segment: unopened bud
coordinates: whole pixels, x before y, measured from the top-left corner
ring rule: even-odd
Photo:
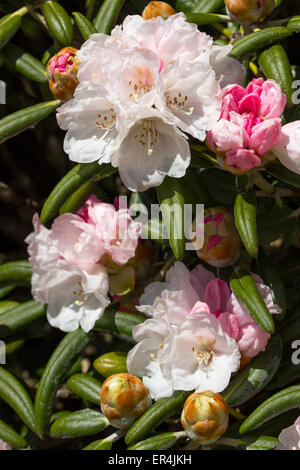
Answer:
[[[264,19],[267,15],[271,13],[275,7],[275,0],[225,0],[227,12],[233,21],[244,24],[258,22]]]
[[[119,373],[108,377],[103,384],[100,395],[102,412],[108,419],[113,426],[122,429],[126,429],[130,427],[137,418],[139,418],[150,405],[151,401],[148,390],[140,379],[128,373]]]
[[[198,257],[209,264],[216,267],[224,267],[233,265],[237,260],[239,258],[242,245],[235,225],[234,218],[230,212],[226,209],[221,207],[215,207],[204,210],[204,243],[202,248],[197,250]],[[193,231],[198,235],[199,230],[203,230],[201,226],[199,227],[193,227]]]
[[[214,442],[224,434],[228,426],[229,416],[228,407],[225,401],[221,395],[208,391],[200,393],[194,393],[189,396],[185,402],[182,412],[181,419],[181,423],[187,434],[190,439],[201,442],[203,444],[210,444]]]
[[[176,13],[172,6],[167,3],[158,1],[153,1],[149,3],[148,4],[143,11],[142,15],[143,19],[148,20],[160,16],[165,19],[172,15]]]
[[[49,87],[53,95],[59,100],[66,101],[73,97],[75,89],[79,83],[77,77],[79,62],[76,49],[72,47],[66,47],[62,49],[47,62],[47,71],[49,78]]]

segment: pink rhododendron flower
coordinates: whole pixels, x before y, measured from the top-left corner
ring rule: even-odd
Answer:
[[[281,162],[285,166],[292,171],[300,175],[300,121],[296,121],[288,124],[282,127],[281,137],[280,140],[275,148],[273,148],[273,152]]]
[[[279,440],[279,444],[276,448],[276,450],[300,450],[300,417],[299,417],[292,426],[289,427],[282,430],[278,438]]]
[[[92,329],[96,321],[103,313],[110,300],[108,295],[110,287],[110,277],[109,260],[117,265],[125,265],[130,258],[134,257],[141,231],[141,224],[132,220],[127,209],[121,209],[117,212],[113,205],[103,203],[92,196],[76,214],[64,214],[56,218],[50,231],[40,223],[37,213],[33,218],[34,232],[27,237],[29,260],[33,269],[32,284],[32,294],[37,301],[48,304],[47,315],[50,324],[64,331],[73,331],[80,326],[86,331]],[[131,276],[134,269],[130,267],[130,272],[126,274]],[[119,270],[115,268],[114,273],[116,277]],[[120,275],[119,281],[125,282]]]
[[[281,116],[286,104],[286,97],[281,91],[280,87],[274,80],[252,79],[247,88],[236,85],[230,85],[223,90],[222,108],[219,120],[207,135],[207,144],[218,154],[221,163],[225,158],[225,168],[236,174],[246,172],[261,165],[268,152],[276,147],[282,139]]]
[[[213,46],[212,38],[199,31],[196,25],[188,23],[183,14],[175,14],[164,21],[161,17],[145,20],[140,16],[128,16],[122,26],[116,26],[110,36],[94,33],[78,52],[80,62],[78,77],[80,83],[75,92],[74,99],[59,108],[57,117],[60,127],[67,131],[63,147],[72,161],[110,163],[117,168],[125,185],[132,191],[142,191],[161,184],[166,175],[179,178],[183,176],[190,162],[190,151],[185,133],[204,141],[207,132],[219,117],[221,104],[221,87],[231,83],[241,83],[244,76],[244,69],[238,61],[228,56],[232,46]]]
[[[3,450],[3,451],[12,450],[12,446],[9,444],[0,439],[0,451]]]

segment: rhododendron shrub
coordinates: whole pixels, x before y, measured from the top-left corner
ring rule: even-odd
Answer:
[[[299,229],[300,163],[299,63],[300,10],[297,0],[207,0],[158,2],[113,0],[78,2],[48,0],[22,4],[21,0],[2,0],[0,8],[0,140],[1,147],[0,220],[1,249],[0,254],[0,450],[109,450],[115,454],[127,450],[300,450],[300,324]]]

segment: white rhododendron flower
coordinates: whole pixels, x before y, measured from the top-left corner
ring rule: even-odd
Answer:
[[[231,47],[213,46],[211,38],[198,30],[196,25],[188,23],[181,12],[164,20],[159,17],[147,20],[139,16],[128,16],[122,26],[116,26],[111,35],[93,34],[78,52],[80,63],[78,74],[79,84],[72,99],[59,108],[57,117],[60,127],[67,131],[63,148],[72,161],[83,163],[92,162],[109,163],[118,168],[124,184],[132,191],[142,191],[161,184],[166,175],[179,178],[183,176],[190,162],[190,150],[184,133],[205,141],[206,133],[219,118],[221,106],[221,85],[231,83],[241,83],[245,71],[238,61],[228,57]]]
[[[294,424],[291,426],[282,430],[278,438],[279,440],[279,444],[276,448],[276,450],[300,450],[300,417],[298,417]]]

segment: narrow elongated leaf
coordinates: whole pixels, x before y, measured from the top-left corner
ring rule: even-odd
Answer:
[[[100,398],[101,384],[98,380],[93,377],[89,376],[85,374],[76,374],[71,376],[68,380],[66,384],[69,389],[75,394],[79,396],[88,401],[95,403],[99,405],[100,403]]]
[[[15,14],[10,14],[3,16],[0,20],[0,49],[6,45],[4,44],[7,44],[17,31],[21,25],[22,18],[21,15]]]
[[[299,407],[300,399],[300,385],[296,385],[285,389],[277,393],[269,398],[265,401],[253,412],[246,419],[242,424],[240,428],[240,433],[242,434],[250,431],[257,428],[262,424],[274,417],[279,415],[291,409]]]
[[[0,286],[9,286],[12,284],[20,286],[30,286],[31,282],[32,270],[30,264],[27,260],[21,260],[19,261],[14,261],[5,263],[0,266]]]
[[[245,195],[238,194],[235,201],[234,210],[235,223],[244,245],[247,251],[251,256],[256,258],[258,254],[258,241],[257,236],[256,213],[256,201],[254,189],[250,189]]]
[[[14,285],[8,285],[10,286],[2,287],[0,289],[0,299],[4,298],[5,297],[14,290],[16,286]]]
[[[281,26],[277,26],[273,27],[267,28],[249,34],[237,40],[233,45],[232,51],[229,53],[233,57],[238,58],[257,51],[257,50],[282,40],[291,35],[292,33],[288,28]]]
[[[224,0],[198,0],[194,2],[195,6],[192,11],[194,12],[211,13],[215,12],[219,10],[223,7],[224,7]]]
[[[184,402],[190,393],[191,392],[176,391],[172,397],[168,398],[164,398],[160,399],[147,409],[144,413],[133,425],[126,434],[125,439],[125,443],[129,446],[142,439],[148,434],[154,430],[169,414],[181,408]]]
[[[34,415],[32,402],[28,393],[24,387],[14,375],[4,368],[0,367],[0,398],[4,400],[15,412],[23,421],[24,423],[34,431],[35,431]]]
[[[94,451],[99,450],[110,450],[112,447],[112,442],[108,440],[104,439],[100,440],[97,440],[92,442],[82,449],[83,450],[87,451],[90,450]]]
[[[46,315],[46,306],[39,303],[34,300],[32,300],[16,306],[15,307],[0,315],[0,337],[3,338],[13,333],[22,328],[33,321]]]
[[[90,37],[89,36],[97,32],[96,28],[94,26],[90,21],[89,19],[85,17],[82,13],[78,12],[74,12],[72,13],[74,17],[79,30],[85,40],[86,40]]]
[[[257,215],[258,238],[260,245],[264,245],[276,240],[281,237],[282,237],[288,232],[292,231],[295,227],[297,222],[297,218],[293,215],[293,211],[287,205],[283,204],[279,205],[275,204],[273,208],[266,213],[260,214]]]
[[[282,338],[283,344],[285,346],[290,346],[294,340],[299,339],[300,325],[300,310],[299,305],[294,311],[289,313],[284,320],[280,326],[278,330]]]
[[[274,336],[270,341],[265,351],[261,353],[253,359],[249,365],[233,378],[227,388],[221,393],[228,404],[228,405],[232,407],[240,405],[244,403],[255,395],[264,388],[267,383],[272,379],[279,367],[282,354],[282,343],[279,336]]]
[[[271,450],[275,448],[279,444],[279,440],[277,438],[269,436],[261,436],[255,441],[251,444],[246,447],[246,450]]]
[[[94,331],[107,331],[113,334],[120,336],[124,339],[128,341],[132,342],[132,328],[136,325],[145,321],[145,317],[134,314],[121,311],[115,311],[111,309],[106,309],[104,313],[99,320],[97,320],[94,326]]]
[[[102,376],[106,378],[114,374],[118,373],[127,372],[127,362],[126,364],[127,355],[126,353],[118,352],[111,352],[103,355],[99,357],[94,361],[93,366]]]
[[[13,113],[5,117],[0,120],[0,143],[24,131],[29,128],[34,126],[40,121],[50,115],[57,107],[60,103],[59,99],[53,101],[43,102],[23,109]]]
[[[291,347],[291,355],[286,359],[282,361],[278,370],[272,380],[267,384],[266,389],[272,391],[280,389],[285,387],[300,379],[300,363],[295,365],[292,361],[292,355],[294,351]]]
[[[285,167],[282,165],[278,163],[274,163],[267,165],[265,169],[267,173],[268,173],[276,178],[295,187],[300,189],[300,175],[297,174],[289,170]]]
[[[177,260],[181,259],[184,253],[185,247],[184,220],[184,204],[185,202],[182,188],[180,182],[178,179],[166,177],[163,183],[157,189],[157,194],[160,204],[160,206],[163,217],[169,236],[170,245]]]
[[[293,90],[292,86],[293,82],[293,78],[291,66],[287,55],[284,49],[280,44],[276,44],[261,53],[258,60],[261,68],[263,72],[268,79],[272,79],[276,81],[280,86],[282,91],[287,97],[288,103],[292,105],[292,100]]]
[[[175,8],[177,12],[183,11],[181,12],[187,13],[194,9],[197,3],[195,0],[177,0],[175,4]]]
[[[293,16],[295,17],[291,18],[287,24],[287,28],[292,32],[295,33],[299,33],[300,31],[300,17],[299,15],[297,16]]]
[[[0,316],[4,313],[13,308],[17,306],[18,304],[18,302],[10,300],[2,300],[4,301],[0,301]]]
[[[273,319],[264,302],[258,290],[253,278],[250,274],[243,271],[238,278],[232,279],[230,283],[232,289],[234,293],[244,305],[252,317],[260,328],[269,333],[273,333],[275,328]]]
[[[104,0],[96,17],[94,20],[94,26],[99,33],[109,34],[114,26],[117,20],[120,11],[125,0]]]
[[[96,182],[92,181],[89,181],[83,185],[76,191],[72,195],[63,205],[60,209],[59,212],[61,214],[67,213],[76,212],[81,208],[90,196],[94,191],[96,187]]]
[[[13,70],[30,79],[37,82],[42,83],[48,82],[48,76],[44,66],[40,61],[27,52],[16,46],[10,43],[9,42],[0,52],[0,59],[9,67]]]
[[[13,447],[18,449],[19,448],[25,448],[27,447],[27,443],[25,439],[21,436],[10,426],[0,419],[0,439],[9,444]]]
[[[59,181],[47,199],[42,209],[40,218],[42,223],[44,224],[53,217],[70,197],[77,190],[90,180],[97,181],[106,176],[108,176],[118,171],[110,165],[100,165],[96,162],[93,163],[83,164],[77,165]]]
[[[73,43],[74,33],[72,23],[70,18],[68,14],[64,8],[60,4],[52,0],[50,0],[45,3],[44,8],[44,15],[49,28],[58,42],[64,46],[69,46]]]
[[[51,356],[46,366],[38,386],[34,406],[35,418],[37,431],[40,436],[44,437],[49,429],[50,421],[57,391],[63,382],[69,370],[75,362],[82,351],[87,345],[94,335],[94,332],[86,333],[80,328],[67,334],[59,344]]]
[[[126,450],[165,450],[173,447],[178,440],[176,433],[170,432],[165,433],[157,434],[145,440],[138,442],[132,446]]]
[[[108,419],[101,413],[95,410],[89,409],[86,409],[78,411],[69,414],[56,420],[52,425],[50,429],[50,436],[57,438],[72,438],[94,434],[99,432],[103,430],[109,423]]]
[[[194,23],[200,26],[216,23],[227,22],[228,18],[224,15],[220,15],[212,13],[203,13],[193,12],[192,10],[192,12],[186,14],[187,20],[189,22]]]

